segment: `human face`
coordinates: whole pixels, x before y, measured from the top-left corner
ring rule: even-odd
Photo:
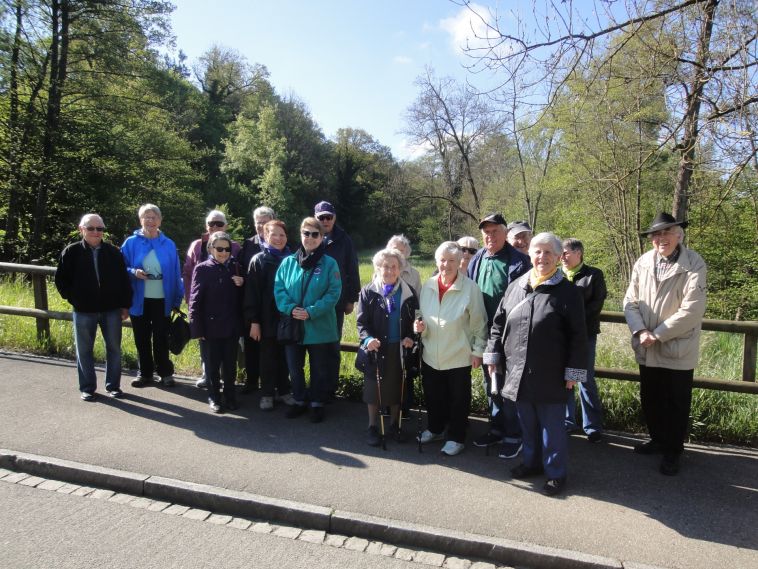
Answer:
[[[653,248],[661,255],[665,257],[669,256],[675,251],[683,236],[681,231],[677,226],[654,232],[648,235],[653,244]]]
[[[217,262],[222,263],[226,262],[231,255],[231,245],[228,240],[222,239],[218,239],[214,244],[210,251],[213,257]],[[219,249],[226,249],[222,250]]]
[[[325,234],[329,235],[332,231],[336,221],[336,215],[331,213],[324,212],[319,214],[315,217],[323,224]]]
[[[222,219],[215,216],[214,218],[206,222],[206,229],[209,233],[213,233],[217,231],[226,231],[227,226],[226,222]]]
[[[436,260],[438,269],[443,279],[447,283],[452,282],[457,276],[459,265],[459,260],[455,254],[448,251],[444,251],[439,259]]]
[[[143,217],[140,218],[140,221],[143,233],[147,236],[152,238],[157,236],[159,228],[162,222],[162,218],[155,212],[149,210],[144,212]]]
[[[497,253],[505,246],[506,240],[506,229],[501,225],[493,223],[486,223],[481,230],[484,246],[488,253],[493,254]]]
[[[287,242],[287,237],[285,231],[281,227],[275,226],[267,232],[265,236],[265,240],[270,246],[278,250],[284,250]]]
[[[378,268],[378,271],[381,276],[383,284],[389,285],[393,285],[397,282],[400,272],[400,267],[397,259],[393,257],[386,257],[382,263]]]
[[[103,219],[96,215],[94,215],[87,218],[83,224],[78,228],[85,242],[92,247],[96,247],[100,245],[103,239],[104,225]]]
[[[512,232],[508,234],[508,242],[515,248],[519,251],[525,254],[529,254],[529,247],[532,237],[532,232],[528,231],[523,231],[518,233],[514,234]]]
[[[549,274],[557,267],[560,257],[549,244],[536,244],[538,245],[530,246],[529,253],[533,267],[539,276],[544,276]]]
[[[323,236],[318,228],[309,226],[303,226],[301,229],[301,241],[305,250],[309,253],[319,247],[323,239]]]
[[[580,250],[574,250],[570,248],[565,247],[561,256],[561,262],[564,268],[568,270],[572,270],[581,263],[581,254]]]
[[[265,215],[259,215],[254,217],[255,228],[257,234],[260,238],[265,239],[264,232],[264,227],[266,223],[272,220],[271,216]]]

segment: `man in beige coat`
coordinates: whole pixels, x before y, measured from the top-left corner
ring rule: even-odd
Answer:
[[[635,264],[624,302],[625,317],[632,334],[632,344],[640,371],[640,398],[650,437],[649,441],[635,446],[635,452],[642,454],[664,454],[659,470],[666,475],[677,475],[688,427],[694,371],[698,361],[701,325],[706,305],[706,264],[699,255],[682,244],[686,222],[676,220],[670,214],[660,213],[655,218],[647,231],[641,233],[651,239],[654,248],[641,256]]]

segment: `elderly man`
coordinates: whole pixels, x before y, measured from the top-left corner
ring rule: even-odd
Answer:
[[[634,451],[640,454],[663,454],[660,470],[662,474],[672,476],[678,473],[688,427],[694,370],[698,360],[701,326],[706,306],[706,264],[699,255],[682,244],[686,222],[677,220],[668,213],[659,213],[646,231],[640,233],[651,240],[653,248],[641,256],[634,265],[629,286],[624,299],[624,312],[632,337],[632,344],[640,370],[640,400],[650,436],[650,441],[636,445]]]
[[[607,293],[603,272],[599,269],[585,264],[583,256],[584,250],[582,241],[572,238],[567,238],[562,242],[563,252],[561,256],[562,269],[567,279],[580,289],[584,303],[587,338],[587,372],[586,381],[579,383],[580,402],[583,422],[582,428],[589,441],[594,443],[602,440],[603,422],[603,410],[596,384],[594,371],[597,337],[600,332],[600,316]],[[568,430],[576,429],[576,407],[573,388],[569,394],[566,412],[566,426]]]
[[[469,262],[468,276],[477,283],[482,292],[488,320],[487,327],[489,332],[500,301],[510,283],[531,269],[531,262],[528,256],[520,252],[506,242],[507,233],[505,220],[500,213],[491,213],[483,218],[479,225],[484,245]],[[484,371],[486,392],[490,403],[490,423],[488,432],[474,441],[474,446],[485,447],[502,442],[502,446],[499,456],[503,458],[515,458],[521,450],[521,429],[517,415],[515,401],[505,400],[499,395],[503,386],[491,384],[492,380],[486,367]],[[491,393],[497,393],[492,398]],[[501,375],[498,380],[503,380]]]
[[[527,221],[514,221],[507,225],[507,239],[509,244],[522,253],[528,256],[530,243],[533,236],[532,228]]]
[[[116,399],[122,397],[123,393],[120,387],[121,371],[121,342],[122,320],[128,319],[132,296],[132,291],[124,260],[118,248],[103,241],[104,223],[99,215],[90,213],[83,216],[78,227],[82,240],[68,246],[62,251],[55,276],[55,283],[60,295],[72,305],[79,388],[82,400],[91,402],[95,399],[97,387],[93,353],[98,324],[104,339],[106,350],[106,368],[105,387],[108,394]]]

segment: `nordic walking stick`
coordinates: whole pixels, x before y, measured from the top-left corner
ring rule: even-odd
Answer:
[[[382,449],[386,451],[386,440],[385,433],[384,416],[382,412],[381,387],[381,378],[379,368],[379,361],[378,352],[374,352],[374,358],[376,366],[377,394],[377,401],[379,410],[380,428],[380,436]]]
[[[422,428],[422,402],[420,396],[417,402],[417,426],[418,434],[417,432],[418,452],[423,453],[421,440]],[[422,356],[423,346],[421,338],[421,333],[417,333],[416,337],[418,353],[418,372],[420,381],[423,387],[422,370],[423,363]],[[415,314],[415,318],[418,322],[423,320],[420,310],[416,310]]]

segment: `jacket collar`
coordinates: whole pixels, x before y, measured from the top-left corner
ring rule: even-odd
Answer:
[[[413,295],[413,294],[409,286],[399,277],[400,284],[401,296],[401,304],[405,302],[409,298]],[[372,291],[382,296],[383,296],[382,286],[377,279],[371,281],[369,286]]]

